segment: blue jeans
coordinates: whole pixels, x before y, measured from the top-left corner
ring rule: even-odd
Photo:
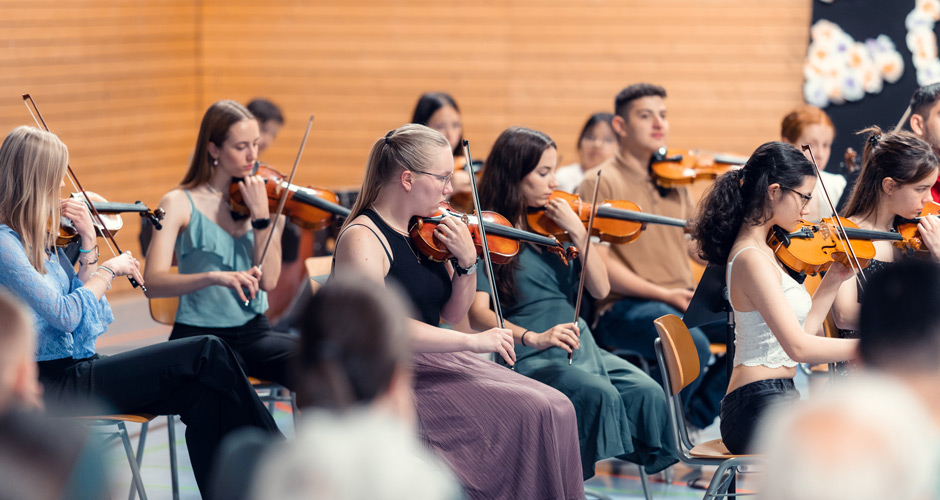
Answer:
[[[597,342],[602,346],[609,348],[629,349],[638,353],[653,367],[657,366],[653,342],[658,336],[653,320],[670,313],[681,317],[683,313],[660,301],[631,298],[624,298],[617,302],[599,318],[597,327],[594,331]],[[699,357],[701,371],[698,377],[681,392],[688,422],[701,429],[709,426],[718,414],[719,405],[728,385],[728,375],[723,355],[713,366],[707,367],[711,356],[710,342],[723,343],[727,341],[725,322],[721,322],[690,329]],[[650,375],[662,385],[662,378],[659,368],[653,368]]]
[[[720,429],[722,440],[730,452],[734,454],[742,454],[747,453],[755,430],[766,415],[767,411],[777,407],[790,405],[800,399],[800,393],[795,387],[793,378],[782,378],[761,380],[747,384],[736,389],[723,398],[720,405]]]

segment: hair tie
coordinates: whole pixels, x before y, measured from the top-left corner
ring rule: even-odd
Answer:
[[[868,138],[868,140],[869,144],[873,147],[877,145],[877,143],[881,140],[882,136],[880,135],[873,135]]]
[[[391,145],[389,138],[394,134],[395,130],[393,129],[386,134],[384,138],[385,145]]]

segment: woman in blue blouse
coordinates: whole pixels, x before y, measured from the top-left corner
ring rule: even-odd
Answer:
[[[255,394],[229,348],[215,337],[202,337],[159,344],[111,356],[99,356],[94,348],[97,339],[114,319],[104,295],[117,276],[131,276],[143,283],[137,261],[128,252],[98,264],[95,233],[86,207],[74,201],[58,201],[68,161],[68,148],[53,134],[29,127],[17,127],[6,138],[0,148],[0,249],[0,284],[19,296],[29,307],[36,321],[39,377],[45,388],[44,400],[52,412],[69,415],[96,413],[95,405],[105,405],[108,411],[179,415],[187,426],[186,439],[196,479],[202,493],[207,494],[205,487],[213,455],[225,433],[243,426],[255,426],[277,433],[275,423]],[[54,236],[49,230],[60,214],[72,220],[83,242],[77,274],[61,250],[54,248]]]

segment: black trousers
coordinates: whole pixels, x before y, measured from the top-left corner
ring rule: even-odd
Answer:
[[[792,378],[760,380],[743,385],[725,396],[720,404],[720,433],[725,445],[732,454],[751,453],[750,446],[756,430],[769,411],[778,407],[791,405],[799,401],[800,395]]]
[[[299,353],[299,338],[288,334],[273,332],[265,315],[258,315],[244,325],[232,328],[211,328],[175,323],[169,338],[173,340],[205,335],[213,335],[222,339],[232,348],[241,367],[248,375],[277,383],[293,391],[296,387],[294,374]]]
[[[162,343],[115,355],[75,360],[70,358],[39,362],[40,379],[45,389],[44,397],[51,413],[67,416],[95,414],[103,409],[92,407],[92,401],[104,405],[105,411],[150,413],[160,415],[178,414],[186,425],[186,440],[196,480],[203,496],[208,497],[207,488],[214,456],[223,438],[232,431],[247,426],[260,428],[280,437],[276,424],[248,382],[229,347],[216,337],[204,336]]]

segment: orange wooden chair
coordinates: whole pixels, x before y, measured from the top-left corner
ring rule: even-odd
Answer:
[[[681,461],[690,465],[717,465],[718,467],[708,486],[704,499],[743,495],[728,492],[740,466],[761,463],[761,457],[753,455],[732,455],[719,438],[697,445],[692,445],[685,423],[680,391],[697,378],[700,371],[698,356],[691,334],[682,320],[674,315],[665,315],[653,321],[660,336],[654,345],[662,374],[670,416],[670,422],[677,445],[676,452]]]

